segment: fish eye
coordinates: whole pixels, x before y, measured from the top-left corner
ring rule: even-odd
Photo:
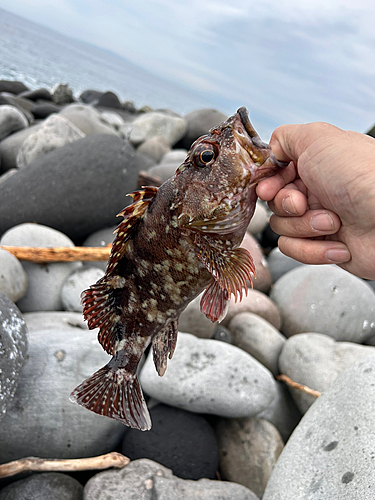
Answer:
[[[198,167],[202,168],[213,163],[216,157],[216,153],[213,146],[209,145],[205,145],[200,147],[198,151],[195,152],[194,158],[195,162]]]

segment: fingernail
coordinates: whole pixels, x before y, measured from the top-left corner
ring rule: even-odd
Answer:
[[[345,249],[330,249],[326,251],[325,255],[326,259],[334,263],[341,263],[346,262],[350,260],[351,256],[349,251]]]
[[[332,231],[334,227],[334,225],[333,220],[329,214],[325,213],[321,213],[312,217],[310,221],[310,225],[314,230],[323,231]]]
[[[293,201],[290,195],[288,196],[282,200],[282,206],[285,211],[290,214],[294,214],[293,215],[297,214],[297,211]]]

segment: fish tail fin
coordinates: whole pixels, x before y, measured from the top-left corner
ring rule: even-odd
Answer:
[[[70,400],[100,415],[106,416],[119,421],[124,424],[133,428],[141,430],[149,430],[151,427],[151,419],[136,374],[128,372],[123,368],[118,368],[115,372],[107,364],[83,382],[71,393]]]
[[[110,354],[114,355],[117,340],[116,333],[116,326],[120,319],[113,305],[113,290],[105,278],[101,278],[98,282],[82,292],[81,297],[81,301],[83,305],[83,315],[88,324],[89,329],[100,328],[98,339],[104,350]]]

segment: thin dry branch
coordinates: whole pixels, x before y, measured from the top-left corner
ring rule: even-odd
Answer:
[[[276,379],[281,381],[292,387],[312,396],[316,398],[320,397],[321,396],[321,392],[315,390],[310,388],[309,387],[294,381],[286,375],[285,374],[281,374],[276,377]]]
[[[103,247],[54,247],[50,248],[42,247],[28,247],[24,246],[20,247],[12,246],[0,246],[0,249],[4,249],[11,253],[19,259],[38,263],[80,261],[105,261],[109,259],[111,246]]]
[[[46,472],[55,471],[79,471],[101,469],[107,469],[113,467],[122,468],[129,464],[130,459],[117,452],[114,452],[103,455],[94,457],[77,459],[48,459],[33,457],[29,457],[10,462],[0,465],[0,478],[9,477],[23,472],[30,471]]]

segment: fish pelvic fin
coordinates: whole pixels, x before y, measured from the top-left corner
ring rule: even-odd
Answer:
[[[214,322],[219,322],[223,320],[226,315],[228,309],[229,303],[229,295],[226,289],[222,290],[218,281],[213,280],[204,292],[201,299],[200,306],[201,312],[205,314],[207,318]]]
[[[97,414],[109,417],[120,422],[129,427],[144,431],[151,428],[151,420],[147,406],[143,396],[139,382],[136,375],[128,372],[123,368],[119,368],[114,371],[107,364],[83,382],[71,393],[70,400]]]
[[[171,321],[163,330],[159,331],[153,339],[152,345],[153,351],[153,358],[156,370],[159,376],[163,376],[166,370],[167,366],[167,358],[172,359],[173,354],[176,346],[178,330],[177,321]]]
[[[81,299],[83,306],[83,315],[88,324],[89,329],[100,328],[98,339],[104,350],[110,354],[114,355],[118,338],[117,339],[116,331],[120,321],[120,317],[116,312],[113,302],[113,293],[114,285],[112,282],[118,279],[125,280],[119,276],[112,276],[108,281],[107,277],[102,278],[88,289],[82,292]]]

